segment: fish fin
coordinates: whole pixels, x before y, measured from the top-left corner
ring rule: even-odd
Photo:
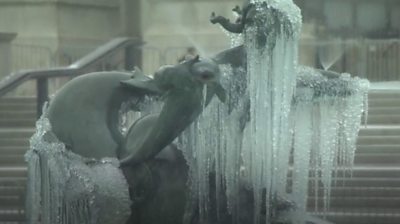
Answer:
[[[208,84],[207,86],[207,90],[205,103],[206,107],[211,101],[214,95],[217,95],[218,99],[222,102],[225,103],[227,98],[225,89],[218,83],[214,83],[212,84]]]
[[[135,65],[134,71],[133,69],[131,77],[132,79],[143,80],[150,80],[152,79],[148,76],[144,75],[140,68],[136,66]]]
[[[221,102],[225,103],[227,99],[227,95],[225,89],[221,86],[223,85],[217,84],[216,83],[216,88],[215,92],[217,96]]]

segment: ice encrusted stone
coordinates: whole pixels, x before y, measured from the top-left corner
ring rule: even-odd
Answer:
[[[101,224],[116,223],[125,224],[130,214],[130,207],[131,203],[128,190],[128,185],[119,167],[119,161],[115,158],[107,158],[100,160],[95,160],[84,158],[66,149],[64,144],[57,140],[51,130],[51,125],[45,114],[36,122],[36,132],[30,140],[30,148],[24,157],[28,164],[28,179],[26,209],[28,223],[57,224],[67,224],[71,223],[90,224]]]

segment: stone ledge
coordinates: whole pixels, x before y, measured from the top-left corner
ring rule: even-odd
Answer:
[[[243,2],[243,0],[217,0],[219,1],[213,0],[198,0],[194,1],[190,0],[168,0],[168,2],[174,2],[191,3],[208,2],[218,3],[221,2]],[[152,3],[155,2],[167,2],[164,0],[147,0]]]
[[[9,42],[13,40],[17,35],[17,33],[0,32],[0,42]]]
[[[114,8],[118,8],[119,6],[119,1],[107,0],[0,0],[0,5],[3,4],[15,5],[18,4],[51,4],[72,5],[83,6],[92,7],[99,7]]]

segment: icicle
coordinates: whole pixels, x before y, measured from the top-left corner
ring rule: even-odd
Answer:
[[[26,215],[28,223],[37,223],[40,221],[40,217],[41,187],[40,163],[40,159],[38,155],[32,151],[28,151],[26,155],[25,154],[25,159],[28,163],[28,181],[26,182],[30,183],[27,188],[26,207]]]
[[[243,75],[239,69],[233,69],[228,66],[222,66],[223,75],[221,80],[228,93],[228,106],[213,100],[193,126],[185,134],[181,141],[181,147],[190,167],[190,173],[193,196],[198,201],[201,215],[208,210],[209,188],[207,178],[211,171],[215,173],[217,209],[222,205],[219,194],[225,190],[228,209],[235,220],[238,216],[239,193],[241,188],[252,190],[254,199],[253,212],[253,223],[260,223],[265,213],[265,223],[272,221],[279,212],[275,207],[283,199],[292,198],[299,212],[305,212],[307,204],[309,173],[314,173],[315,197],[315,205],[318,209],[319,186],[323,189],[323,207],[326,212],[329,208],[330,189],[332,182],[332,175],[344,166],[350,167],[354,158],[355,143],[365,102],[367,87],[367,82],[346,75],[336,78],[329,79],[312,68],[297,68],[297,39],[300,33],[301,19],[299,9],[289,0],[264,0],[250,1],[255,4],[254,21],[246,26],[243,37],[247,55],[247,68],[242,68],[247,74]],[[290,196],[285,190],[289,182],[287,178],[291,155],[294,159],[293,172],[292,191]],[[304,223],[306,215],[293,215],[291,222]],[[261,2],[268,2],[267,6]]]
[[[311,101],[314,108],[313,117],[313,156],[311,159],[311,165],[314,170],[315,196],[315,201],[316,211],[319,211],[318,202],[318,198],[319,182],[321,182],[323,202],[323,211],[328,211],[330,202],[330,194],[332,182],[332,176],[336,176],[339,170],[343,170],[344,174],[351,170],[354,158],[356,146],[356,141],[361,122],[361,118],[365,105],[365,96],[368,89],[368,81],[357,78],[352,78],[347,74],[343,74],[339,77],[333,79],[329,79],[313,69],[305,68],[300,68],[299,73],[301,89],[309,89],[313,91],[313,97],[307,98],[298,88],[297,95],[297,104],[309,104]]]
[[[118,159],[90,160],[86,159],[65,149],[65,145],[58,141],[55,136],[51,131],[51,126],[49,121],[45,110],[43,115],[37,122],[37,127],[36,132],[32,137],[30,141],[30,150],[26,153],[25,158],[29,165],[28,180],[27,214],[30,223],[57,224],[80,223],[84,224],[113,223],[125,223],[130,214],[130,201],[129,197],[128,186],[122,173],[119,167]]]
[[[293,172],[292,197],[297,206],[297,209],[301,212],[305,213],[306,211],[308,191],[308,177],[310,170],[310,166],[311,152],[313,141],[313,124],[312,113],[313,109],[312,100],[313,92],[309,90],[304,90],[309,92],[304,93],[302,101],[306,102],[295,102],[295,107],[293,112],[294,118],[294,129],[293,152]]]
[[[258,15],[254,26],[249,26],[246,30],[246,36],[245,40],[247,55],[248,89],[250,96],[250,119],[249,130],[252,140],[249,145],[252,161],[249,165],[245,163],[245,167],[249,166],[253,177],[251,181],[254,194],[255,206],[254,219],[256,224],[260,221],[261,202],[265,201],[260,196],[261,192],[265,191],[266,220],[268,223],[272,215],[271,210],[275,199],[286,197],[286,178],[289,166],[289,158],[291,147],[291,133],[289,129],[289,115],[296,82],[297,42],[297,31],[299,24],[291,23],[285,13],[280,14],[289,8],[281,8],[282,4],[272,1],[270,7],[278,10],[278,14],[270,13],[264,6],[256,7]],[[262,41],[258,35],[264,29],[270,29],[265,46],[261,47]],[[271,25],[275,22],[281,24],[277,28]]]

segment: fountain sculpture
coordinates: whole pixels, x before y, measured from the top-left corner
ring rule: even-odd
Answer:
[[[210,21],[233,33],[237,45],[209,59],[194,57],[176,65],[163,67],[151,78],[142,74],[139,68],[132,72],[104,72],[88,74],[74,79],[61,89],[45,108],[42,118],[37,121],[37,131],[31,140],[31,148],[26,155],[29,166],[27,213],[28,223],[58,224],[75,223],[172,223],[324,223],[324,221],[306,214],[309,174],[315,187],[324,187],[324,203],[316,207],[316,211],[328,211],[332,175],[343,166],[350,171],[354,157],[356,136],[360,127],[362,113],[366,111],[366,95],[369,82],[349,75],[297,66],[297,45],[301,27],[300,11],[291,0],[253,0],[233,9],[239,16],[234,23],[212,12]],[[127,126],[126,122],[128,111],[135,111],[139,118]]]

